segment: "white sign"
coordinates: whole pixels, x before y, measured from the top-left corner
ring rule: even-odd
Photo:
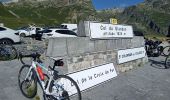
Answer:
[[[102,38],[107,39],[115,37],[126,38],[132,38],[133,36],[133,30],[132,26],[119,25],[107,24],[90,22],[89,25],[90,29],[89,33],[90,31],[91,38]]]
[[[137,48],[122,50],[120,50],[119,49],[118,54],[117,58],[118,56],[118,62],[119,64],[122,63],[134,60],[145,57],[145,54],[146,52],[144,47],[139,47],[141,48]]]
[[[117,76],[116,70],[115,69],[113,63],[108,64],[104,65],[103,65],[96,67],[84,70],[79,72],[74,73],[67,75],[74,79],[77,83],[81,91],[82,91],[89,88],[94,86],[98,84],[108,80]],[[75,93],[75,89],[73,89],[73,86],[72,88],[69,82],[66,86],[68,87],[68,89],[72,91],[71,94],[69,93],[71,95]]]

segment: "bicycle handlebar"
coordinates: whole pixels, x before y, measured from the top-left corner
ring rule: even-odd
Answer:
[[[18,59],[22,62],[20,63],[25,64],[25,62],[21,59],[24,57],[29,57],[33,58],[33,60],[39,59],[39,58],[41,55],[36,52],[37,53],[33,53],[28,55],[22,55],[22,53],[19,53],[19,58]]]
[[[29,57],[33,58],[33,61],[42,62],[40,59],[41,54],[40,56],[40,54],[36,52],[37,53],[33,53],[28,55],[22,55],[22,53],[19,53],[19,58],[18,59],[22,62],[20,63],[25,64],[25,62],[21,59],[24,57]],[[50,69],[54,70],[55,66],[63,66],[64,64],[63,59],[54,60],[56,59],[52,57],[49,57],[55,61],[54,64],[54,66]]]

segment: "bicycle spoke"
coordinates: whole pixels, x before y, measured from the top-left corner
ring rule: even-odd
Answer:
[[[28,98],[32,98],[36,95],[37,91],[37,82],[36,77],[33,73],[31,69],[31,72],[29,72],[30,70],[30,66],[28,65],[23,65],[20,70],[19,72],[18,81],[20,89],[23,95]],[[27,78],[26,80],[27,73],[28,74],[29,74]]]
[[[59,99],[60,100],[71,100],[69,99],[74,100],[80,100],[81,96],[80,91],[77,84],[76,83],[76,82],[69,77],[64,75],[59,75],[59,77],[57,78],[52,86],[49,87],[52,88],[52,92],[56,92],[56,94],[53,94],[56,99],[57,97],[57,100]]]
[[[17,54],[17,52],[15,48],[16,47],[14,47],[11,45],[1,45],[0,48],[0,53],[1,57],[3,57],[2,61],[3,60],[8,60],[16,58]]]
[[[48,86],[49,90],[45,90],[44,99],[49,100],[81,100],[81,93],[79,88],[77,84],[71,77],[64,75],[58,75],[58,72],[54,70],[53,70],[55,66],[54,67],[50,69],[56,73],[51,74],[49,74],[53,76],[50,76],[51,77],[53,78],[52,81],[48,81],[49,79],[49,76],[43,75],[46,76],[47,80],[44,80],[44,82],[45,84],[41,84],[41,82],[39,83],[43,86],[45,85],[45,87]],[[41,55],[37,54],[32,54],[30,55],[23,55],[25,56],[20,55],[18,56],[21,56],[20,59],[22,63],[22,57],[32,57],[33,59],[32,64],[31,66],[27,65],[26,66],[24,62],[24,64],[21,68],[19,72],[18,81],[22,94],[28,98],[32,98],[36,95],[37,91],[37,79],[40,79],[36,77],[39,73],[41,75],[44,73],[42,72],[41,74],[39,70],[37,70],[38,66],[37,68],[37,63],[42,62],[38,57]],[[62,59],[59,59],[61,60],[56,61],[54,65],[58,65],[58,63],[60,63],[59,65],[63,65]],[[48,82],[49,85],[47,85]],[[40,65],[39,67],[41,67]],[[36,68],[34,68],[35,66]]]

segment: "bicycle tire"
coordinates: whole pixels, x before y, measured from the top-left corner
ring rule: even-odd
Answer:
[[[164,50],[163,46],[159,46],[157,47],[158,53],[158,55],[161,56],[163,52],[163,48]]]
[[[32,73],[31,80],[25,80],[25,79],[22,81],[21,82],[21,77],[22,73],[26,74],[26,76],[28,71],[29,71],[30,65],[23,65],[20,70],[18,76],[18,81],[19,87],[23,95],[28,98],[34,98],[36,96],[37,92],[37,77],[34,70],[31,70]],[[24,85],[26,85],[26,92],[24,89],[23,91]],[[24,72],[24,70],[27,68],[28,69],[25,73]],[[33,88],[31,87],[33,84],[34,87]],[[24,78],[27,76],[23,77],[22,75],[22,78]]]
[[[49,91],[52,92],[54,91],[54,88],[56,88],[56,85],[60,87],[56,89],[60,90],[62,90],[58,92],[61,93],[60,95],[59,93],[60,97],[57,97],[53,95],[53,99],[51,100],[57,100],[55,99],[59,100],[57,99],[62,100],[81,100],[81,93],[79,88],[77,84],[71,77],[64,75],[58,75],[56,79],[53,80],[50,84]],[[73,90],[71,91],[67,90],[69,89]],[[72,93],[70,92],[74,92],[74,94]],[[65,90],[66,85],[67,87]],[[67,84],[64,84],[65,83]],[[74,86],[76,87],[73,87]]]
[[[0,60],[11,60],[16,58],[18,54],[16,48],[14,46],[10,45],[1,45],[0,49],[1,47],[0,56],[1,56]]]
[[[11,57],[9,58],[13,59],[17,58],[18,55],[17,50],[14,46],[11,45],[12,52],[11,53]]]
[[[170,56],[167,56],[165,60],[165,69],[168,69],[170,66]]]
[[[170,53],[170,46],[165,46],[167,47],[164,47],[163,51],[163,55],[166,56],[168,56]]]

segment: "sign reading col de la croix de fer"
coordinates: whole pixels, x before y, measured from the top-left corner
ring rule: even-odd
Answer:
[[[87,69],[77,72],[69,74],[67,75],[69,76],[75,80],[79,87],[81,91],[82,91],[95,86],[102,83],[103,82],[107,81],[117,76],[116,70],[113,64],[114,63],[111,63],[107,64],[94,67]],[[72,91],[68,92],[71,93],[68,95],[72,95],[72,94],[76,93],[76,91],[74,87],[70,85],[72,84],[68,82],[65,81],[67,80],[61,80],[65,83],[69,83],[67,84],[65,84],[68,89]]]
[[[90,22],[89,25],[90,30],[90,34],[91,38],[104,38],[104,39],[116,37],[123,38],[132,38],[133,36],[133,30],[132,26],[124,25],[118,25],[108,24],[100,23]]]

